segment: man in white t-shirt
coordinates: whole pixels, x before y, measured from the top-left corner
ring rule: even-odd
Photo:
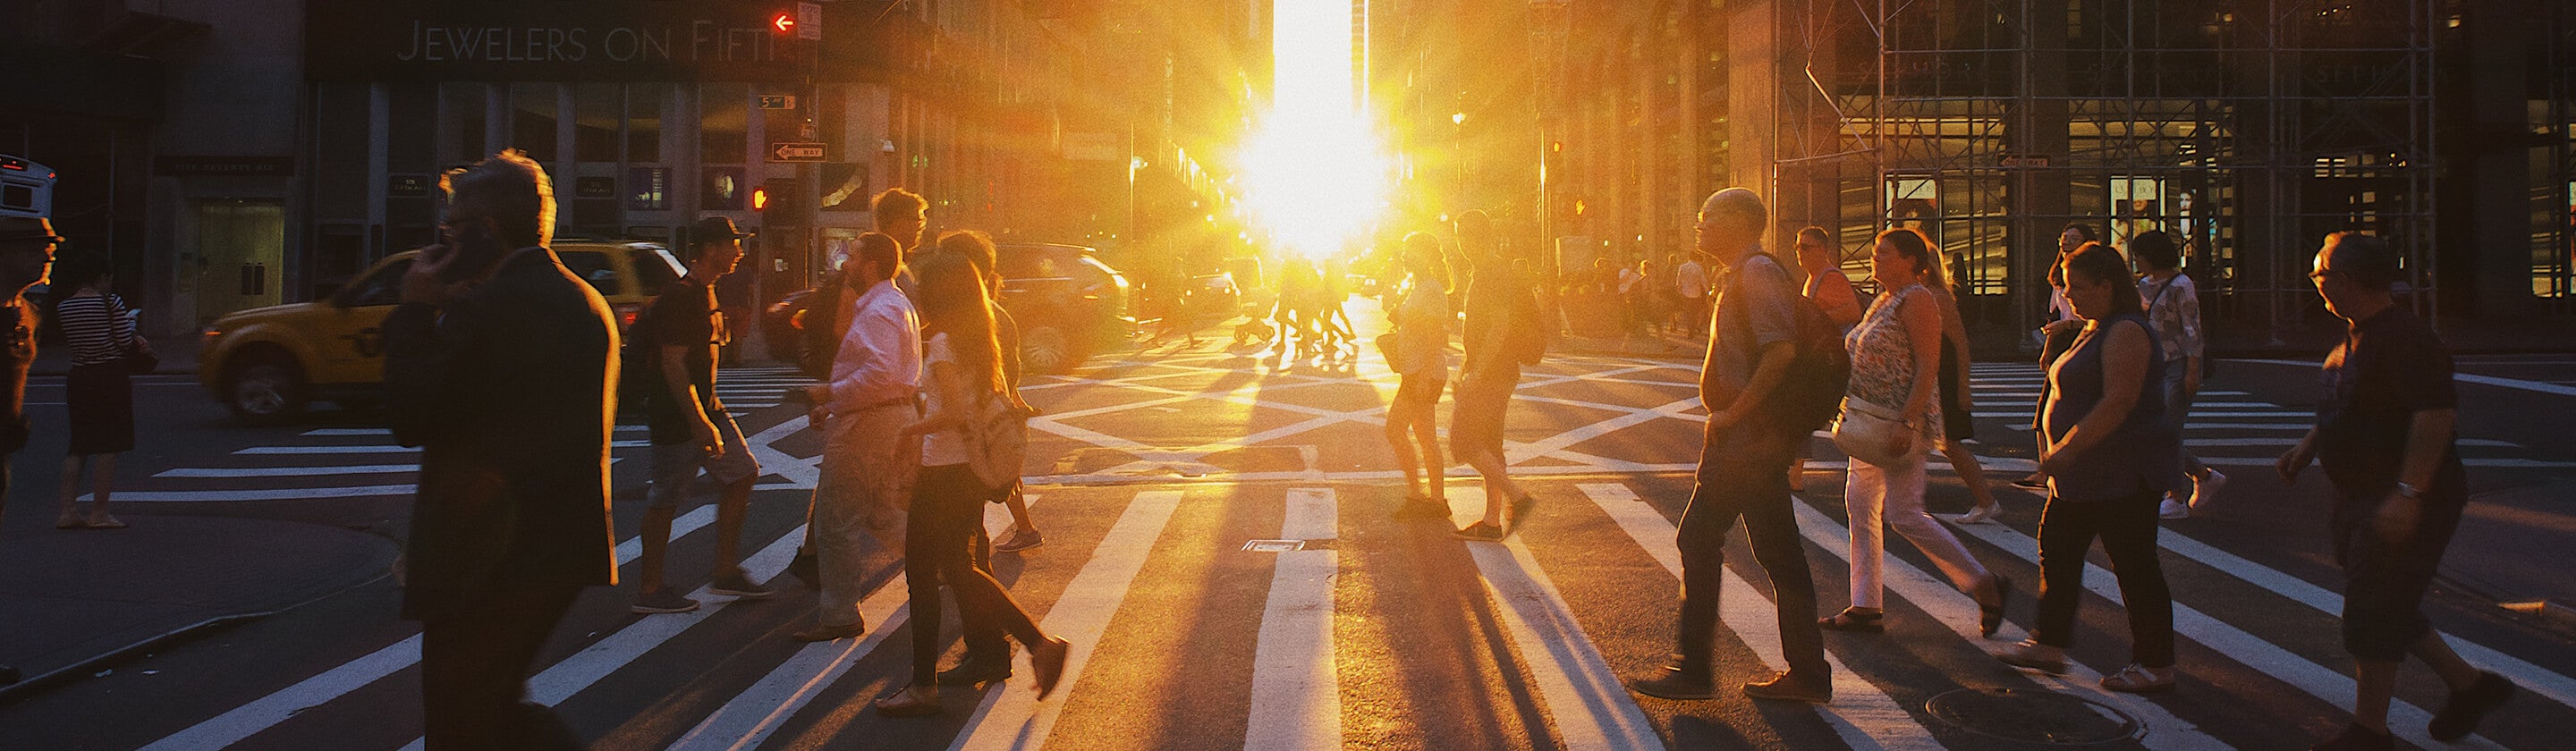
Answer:
[[[1676,285],[1683,314],[1688,321],[1689,333],[1693,336],[1704,336],[1710,315],[1706,302],[1710,284],[1705,268],[1695,257],[1682,262],[1676,269]]]

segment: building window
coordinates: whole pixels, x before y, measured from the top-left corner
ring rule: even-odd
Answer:
[[[611,163],[620,161],[620,131],[622,116],[621,90],[617,84],[576,84],[573,89],[575,102],[574,123],[575,161],[590,163]]]
[[[626,160],[630,162],[661,162],[660,150],[662,130],[660,126],[670,94],[669,85],[654,83],[631,84],[626,88],[625,118]]]
[[[627,209],[631,211],[655,211],[668,210],[670,206],[669,191],[670,169],[666,167],[629,167],[626,186],[627,194]]]
[[[438,161],[443,164],[459,164],[477,160],[488,153],[486,141],[487,106],[488,86],[480,83],[450,83],[442,83],[439,88],[442,120]]]
[[[516,83],[510,85],[511,117],[511,142],[507,146],[521,150],[529,158],[541,163],[558,161],[557,145],[558,103],[555,83]]]
[[[700,90],[700,162],[711,164],[744,164],[748,150],[748,87],[744,84],[704,84]]]

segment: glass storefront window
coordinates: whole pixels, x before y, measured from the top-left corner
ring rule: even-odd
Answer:
[[[522,151],[531,159],[541,163],[558,161],[557,145],[558,105],[556,85],[549,83],[515,83],[510,85],[511,117],[511,142],[508,146]]]
[[[626,160],[632,162],[657,162],[661,160],[661,124],[666,104],[670,97],[670,85],[658,83],[639,83],[627,85],[625,116]]]
[[[454,164],[474,161],[488,153],[486,142],[487,96],[488,90],[486,84],[449,82],[440,85],[441,128],[438,161],[442,164]]]
[[[575,102],[574,121],[575,160],[580,162],[609,163],[620,161],[620,125],[622,117],[621,88],[616,84],[576,84],[573,89]]]
[[[744,164],[748,150],[748,104],[749,90],[747,84],[703,84],[700,89],[700,162],[710,164]]]

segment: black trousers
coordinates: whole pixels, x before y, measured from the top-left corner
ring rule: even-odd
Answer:
[[[923,467],[911,501],[905,540],[905,569],[910,600],[914,658],[914,685],[935,685],[938,659],[943,650],[940,637],[943,609],[939,590],[943,582],[956,599],[961,621],[969,633],[991,625],[1026,645],[1043,638],[1035,624],[995,579],[975,565],[974,538],[982,523],[982,507],[991,493],[965,464]]]
[[[1817,621],[1817,597],[1783,468],[1806,434],[1773,427],[1767,417],[1755,415],[1704,444],[1697,481],[1678,528],[1677,541],[1683,569],[1676,662],[1684,671],[1710,672],[1725,571],[1724,544],[1737,518],[1743,518],[1756,561],[1763,567],[1773,587],[1785,663],[1796,674],[1822,679],[1830,674]]]
[[[523,583],[490,587],[465,599],[472,607],[423,620],[421,658],[426,751],[505,749],[578,749],[586,747],[547,706],[523,703],[526,677],[540,649],[583,587],[579,584]]]
[[[2073,501],[2053,497],[2045,505],[2038,540],[2042,579],[2033,638],[2041,644],[2063,648],[2071,645],[2074,619],[2082,593],[2086,555],[2098,536],[2116,575],[2131,630],[2133,661],[2148,668],[2165,668],[2175,663],[2171,596],[2161,570],[2156,541],[2161,490],[2146,490],[2130,497],[2109,501]]]
[[[988,658],[1007,662],[1008,650],[1005,633],[997,624],[990,621],[970,621],[963,623],[963,639],[968,657],[978,659]],[[972,546],[974,567],[988,575],[992,572],[991,560],[993,551],[989,533],[982,521],[983,506],[979,505],[972,526]],[[1021,492],[1017,487],[1008,492],[1015,496]]]

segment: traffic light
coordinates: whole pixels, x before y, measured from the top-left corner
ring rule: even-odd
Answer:
[[[794,35],[798,24],[797,12],[792,9],[775,10],[770,14],[769,25],[774,32],[782,36]]]
[[[802,182],[794,179],[771,179],[754,188],[750,198],[753,211],[782,217],[781,221],[795,222],[803,195],[807,195]]]
[[[749,204],[752,211],[757,212],[765,212],[768,207],[770,198],[768,189],[766,185],[753,188],[749,198]]]

